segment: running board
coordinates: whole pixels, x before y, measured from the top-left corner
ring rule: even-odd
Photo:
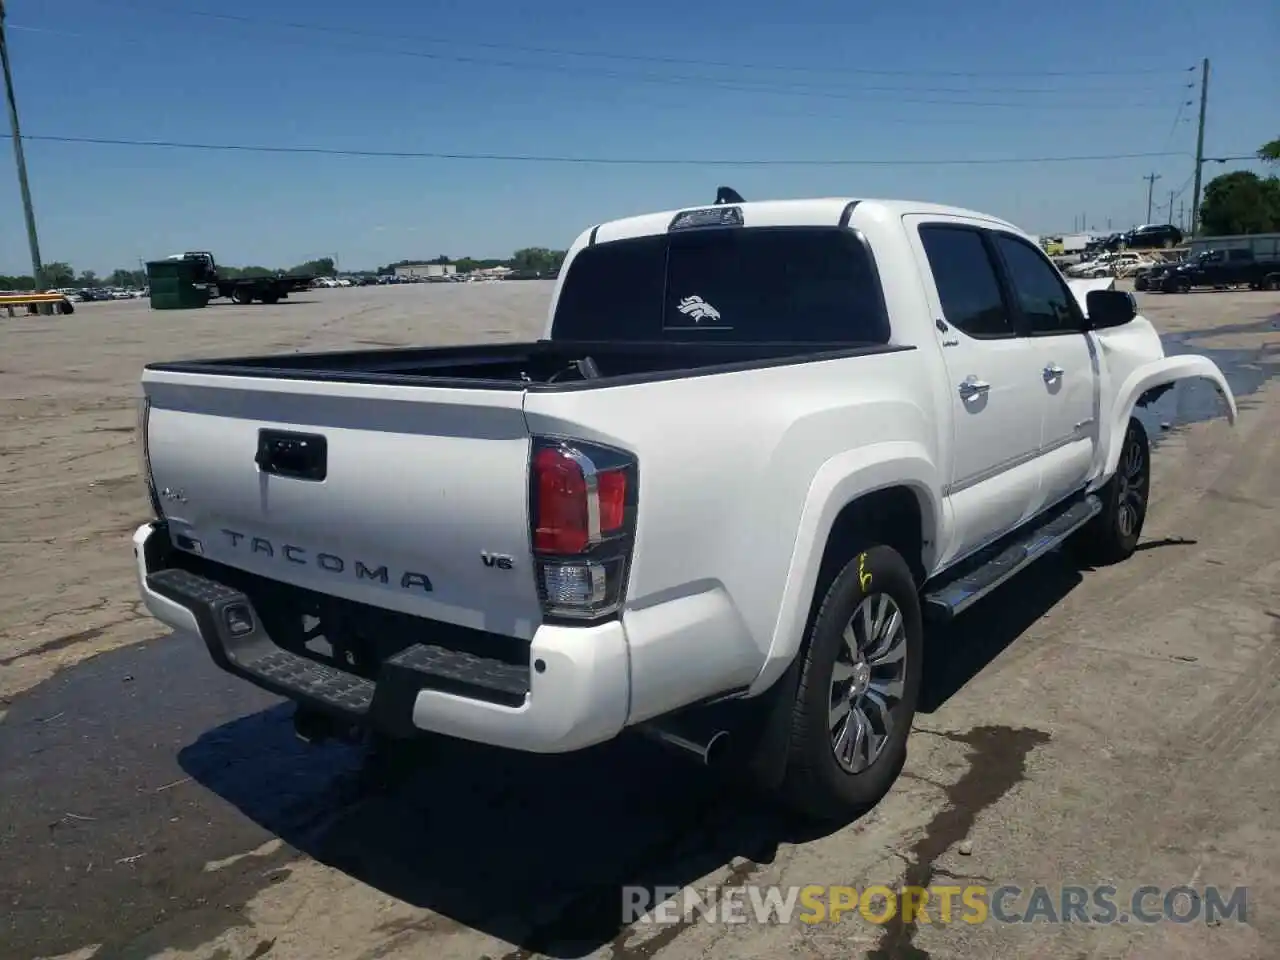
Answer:
[[[1001,585],[1018,572],[1057,547],[1101,512],[1101,501],[1094,495],[1089,495],[1067,507],[1036,521],[1031,525],[1015,533],[1012,541],[998,545],[961,565],[954,576],[939,584],[927,585],[924,595],[924,612],[929,619],[948,620],[960,613]]]

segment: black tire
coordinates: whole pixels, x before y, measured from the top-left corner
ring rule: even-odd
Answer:
[[[261,298],[262,304],[269,305],[277,303],[279,299],[279,295],[273,292],[263,293]]]
[[[253,303],[253,293],[251,289],[244,287],[238,287],[233,292],[232,298],[237,304],[246,305]]]
[[[1101,512],[1074,536],[1071,546],[1078,560],[1090,566],[1101,566],[1121,562],[1134,553],[1144,525],[1150,496],[1150,446],[1146,431],[1137,418],[1130,418],[1116,472],[1099,492],[1103,507]]]
[[[831,584],[815,617],[804,652],[798,690],[791,714],[785,778],[780,793],[784,803],[800,814],[820,821],[847,822],[875,805],[889,791],[905,761],[907,740],[917,705],[923,662],[923,628],[917,587],[906,561],[888,546],[872,546],[854,556]],[[833,702],[840,703],[846,695],[853,704],[853,690],[833,678],[838,661],[852,672],[847,684],[902,682],[897,700],[885,696],[891,724],[874,758],[856,773],[837,762],[835,736],[840,727],[830,722]],[[865,601],[877,606],[886,595],[897,606],[904,634],[898,644],[885,644],[886,650],[903,649],[902,663],[866,668],[865,673],[842,660],[849,649],[843,636]],[[875,715],[866,729],[878,734],[884,733],[883,715],[865,693],[856,699],[862,706],[847,711],[845,726]],[[886,686],[867,688],[879,696]],[[866,761],[868,750],[858,758]]]

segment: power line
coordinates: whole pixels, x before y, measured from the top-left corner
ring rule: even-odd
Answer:
[[[1185,108],[1192,105],[1192,100],[1184,100],[1179,103],[1178,109],[1163,146],[1162,149],[1167,150],[1172,143],[1179,123],[1182,119]]]
[[[285,21],[190,9],[143,7],[149,13],[160,13],[219,21],[343,35],[447,45],[451,48],[469,47],[544,55],[597,58],[634,62],[834,75],[839,74],[871,76],[1006,77],[1158,76],[1193,72],[1196,67],[1160,68],[1138,70],[1068,71],[1033,70],[1029,71],[963,71],[898,69],[894,70],[842,67],[825,68],[752,62],[711,60],[625,53],[613,51],[587,50],[468,40],[461,41],[456,37],[435,37],[418,34],[390,34],[342,26],[332,26],[309,21]],[[109,3],[114,13],[122,5],[119,0]],[[137,9],[138,4],[125,4]]]
[[[577,76],[589,76],[618,81],[682,86],[698,84],[704,87],[755,94],[782,95],[862,102],[876,99],[861,94],[908,94],[921,93],[1019,95],[1058,94],[1061,90],[1024,88],[973,90],[962,87],[933,87],[860,86],[841,92],[824,85],[738,80],[703,75],[632,73],[566,64],[523,62],[432,53],[399,49],[355,47],[343,43],[343,49],[357,49],[378,54],[434,61]],[[1165,101],[1140,101],[1099,104],[1095,101],[1022,101],[894,96],[884,101],[895,105],[908,104],[1019,109],[1129,110],[1165,106]],[[73,31],[13,24],[11,29],[34,33],[77,37],[101,42],[100,36]],[[245,18],[232,18],[236,23]]]
[[[424,151],[364,150],[293,146],[200,143],[174,141],[25,134],[23,140],[49,142],[199,150],[205,151],[316,155],[349,157],[550,163],[595,165],[769,166],[965,166],[1094,162],[1152,158],[1187,155],[1169,152],[1037,157],[913,159],[831,158],[818,159],[638,158]]]
[[[1174,193],[1175,199],[1181,197],[1182,195],[1191,184],[1194,174],[1190,174],[1178,189]]]

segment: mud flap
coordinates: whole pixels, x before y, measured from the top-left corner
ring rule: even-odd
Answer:
[[[785,779],[791,726],[804,658],[798,654],[781,677],[752,704],[755,709],[750,712],[734,733],[743,746],[742,755],[746,758],[741,773],[756,789],[769,793],[778,789]]]

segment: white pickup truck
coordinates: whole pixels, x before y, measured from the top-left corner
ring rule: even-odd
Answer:
[[[1141,533],[1149,491],[1149,444],[1133,408],[1183,377],[1214,383],[1234,423],[1236,404],[1219,368],[1202,356],[1165,356],[1156,330],[1109,281],[1069,285],[1042,251],[1013,225],[980,213],[924,203],[843,199],[746,202],[724,187],[713,205],[600,223],[572,244],[554,293],[544,338],[535,342],[306,354],[149,364],[142,377],[140,444],[154,518],[133,536],[139,585],[149,611],[183,637],[200,638],[219,667],[295,701],[303,735],[352,731],[385,742],[430,733],[542,754],[578,750],[635,730],[743,772],[812,817],[845,818],[877,802],[897,777],[917,703],[926,621],[953,617],[1044,554],[1068,541],[1094,564],[1127,558]]]

